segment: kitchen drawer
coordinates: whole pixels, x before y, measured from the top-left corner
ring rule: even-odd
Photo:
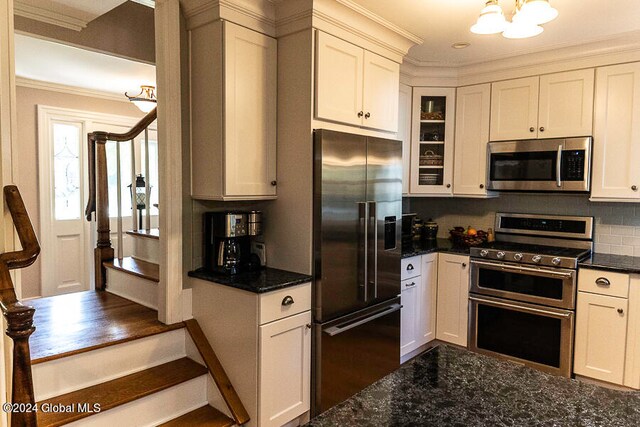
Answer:
[[[415,256],[401,260],[401,280],[405,280],[410,278],[417,277],[421,275],[421,256]]]
[[[628,274],[592,269],[580,268],[578,274],[578,290],[580,291],[612,296],[626,298],[628,297],[630,278]]]
[[[266,293],[260,295],[259,304],[259,323],[260,325],[303,312],[311,309],[311,283],[304,284]],[[292,300],[291,304],[286,303]]]

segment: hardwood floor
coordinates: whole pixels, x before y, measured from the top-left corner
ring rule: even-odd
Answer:
[[[235,425],[234,421],[216,409],[208,405],[206,405],[180,417],[166,423],[160,425],[159,427],[229,427]]]
[[[88,291],[77,293],[24,301],[36,309],[34,320],[36,330],[30,339],[32,365],[50,360],[148,336],[184,327],[183,323],[165,325],[157,320],[157,311],[148,308],[107,292]]]

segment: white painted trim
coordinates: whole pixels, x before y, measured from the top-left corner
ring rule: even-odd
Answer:
[[[87,27],[88,21],[84,20],[47,9],[24,3],[19,0],[15,0],[14,9],[15,15],[50,24],[76,31],[80,31]]]
[[[118,101],[128,103],[129,101],[124,95],[115,93],[89,89],[57,83],[30,79],[24,77],[16,76],[16,86],[55,92],[64,93],[72,95],[84,96],[101,99],[105,99],[113,101]]]
[[[189,179],[183,176],[182,86],[181,63],[181,30],[180,25],[181,17],[179,0],[157,0],[155,11],[155,27],[158,100],[158,125],[159,185],[162,190],[159,194],[160,223],[158,227],[162,230],[160,238],[160,281],[158,289],[158,312],[160,321],[170,324],[182,321],[183,245],[182,211],[183,201],[183,179]]]
[[[153,0],[130,0],[132,1],[139,4],[146,6],[150,8],[155,8],[155,1]]]
[[[15,86],[14,77],[14,43],[13,10],[12,0],[0,0],[0,173],[2,181],[2,186],[12,183],[16,165],[12,160],[12,153],[14,145],[17,141]],[[2,334],[0,341],[0,395],[5,401],[9,400],[8,390],[10,390],[11,360],[9,338]],[[0,228],[0,250],[4,251],[11,250],[15,247],[15,236],[12,223],[8,212],[4,212],[4,202],[0,206],[0,216],[3,222]],[[4,427],[8,425],[8,414],[3,412],[0,416],[0,426]],[[14,282],[19,299],[21,295],[19,277]]]

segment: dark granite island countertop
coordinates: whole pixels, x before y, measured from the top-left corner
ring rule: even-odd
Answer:
[[[579,267],[590,268],[630,274],[636,274],[640,273],[640,257],[618,255],[597,253],[592,253],[590,258],[579,263]]]
[[[402,245],[402,258],[407,258],[426,254],[436,252],[456,253],[462,255],[469,255],[469,247],[463,247],[455,246],[451,240],[442,238],[439,238],[435,240],[427,240],[413,241]]]
[[[188,276],[255,293],[264,293],[297,285],[308,282],[312,280],[311,276],[283,270],[271,268],[267,267],[259,271],[242,273],[231,276],[217,273],[206,270],[202,268],[189,272]]]
[[[334,427],[439,426],[470,426],[560,426],[565,427],[640,426],[640,392],[613,390],[579,381],[551,375],[517,364],[445,345],[440,345],[417,358],[340,404],[311,420],[308,426],[319,427]]]

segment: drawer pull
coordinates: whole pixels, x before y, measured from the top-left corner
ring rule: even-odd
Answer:
[[[281,304],[283,305],[281,306],[288,306],[294,304],[294,299],[290,296],[288,295],[284,297]]]
[[[407,272],[408,271],[414,270],[414,266],[412,264],[408,264],[406,268]]]
[[[600,277],[595,281],[596,285],[606,287],[610,286],[611,284],[609,280],[603,277]]]
[[[416,284],[415,282],[411,282],[411,283],[405,285],[406,288],[414,287]]]

